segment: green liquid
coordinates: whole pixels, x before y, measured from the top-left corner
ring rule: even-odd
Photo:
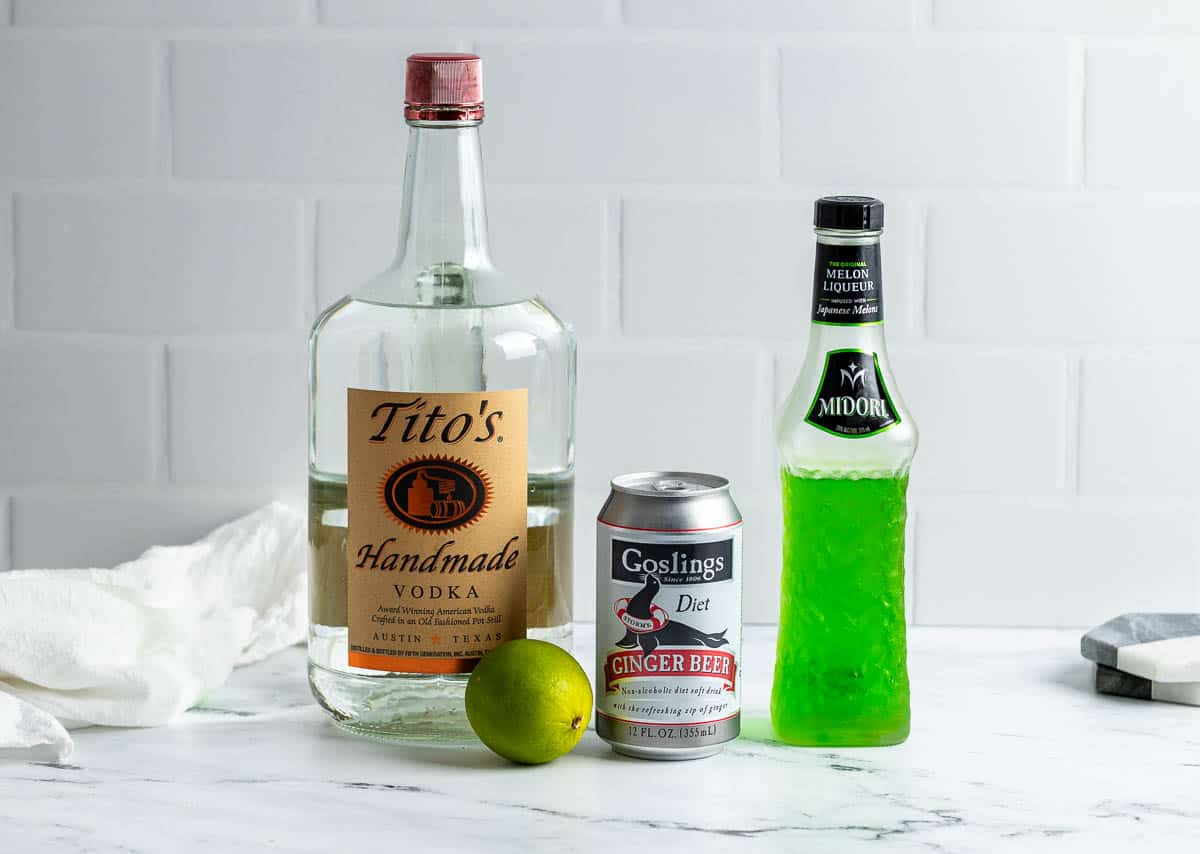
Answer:
[[[904,604],[904,538],[908,476],[850,479],[796,476],[785,470],[783,474],[784,535],[781,613],[771,707],[772,721],[778,738],[790,744],[829,746],[874,746],[900,743],[907,738],[910,726]]]

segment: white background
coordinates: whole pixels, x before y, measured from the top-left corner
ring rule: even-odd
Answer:
[[[812,251],[810,199],[832,191],[877,194],[889,204],[884,249],[889,340],[902,390],[923,432],[912,480],[910,614],[917,624],[1084,625],[1133,609],[1193,610],[1199,605],[1196,540],[1200,395],[1195,366],[1200,289],[1194,224],[1200,215],[1200,3],[1185,0],[626,0],[0,0],[0,567],[103,565],[136,555],[151,542],[184,542],[270,497],[303,495],[305,332],[314,313],[390,260],[406,131],[401,116],[404,55],[418,49],[470,48],[484,55],[488,117],[484,133],[496,260],[575,324],[580,338],[576,613],[587,619],[591,600],[591,523],[611,474],[647,467],[689,467],[728,475],[747,518],[747,620],[776,618],[779,524],[770,423],[805,346]]]

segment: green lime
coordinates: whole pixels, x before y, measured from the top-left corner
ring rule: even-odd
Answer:
[[[497,754],[520,764],[542,764],[570,751],[580,740],[589,720],[592,706],[592,692],[587,676],[572,656],[556,645],[539,640],[519,639],[506,642],[486,655],[474,669],[466,688],[465,705],[468,720],[481,741]]]

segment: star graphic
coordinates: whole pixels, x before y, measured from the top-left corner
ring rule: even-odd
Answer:
[[[440,635],[435,634],[429,639],[435,644],[439,644],[441,640]]]

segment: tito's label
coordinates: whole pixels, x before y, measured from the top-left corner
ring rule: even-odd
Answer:
[[[820,324],[846,326],[860,326],[883,322],[883,308],[881,287],[880,248],[878,244],[859,246],[833,245],[817,243],[814,271],[812,321]]]
[[[602,737],[613,742],[646,747],[685,748],[712,746],[735,738],[739,731],[739,680],[741,629],[741,525],[706,534],[661,534],[614,528],[599,522],[597,533],[597,730]]]
[[[468,673],[485,653],[507,640],[526,636],[527,390],[445,394],[384,392],[348,389],[348,600],[349,664],[356,667],[407,673]]]

